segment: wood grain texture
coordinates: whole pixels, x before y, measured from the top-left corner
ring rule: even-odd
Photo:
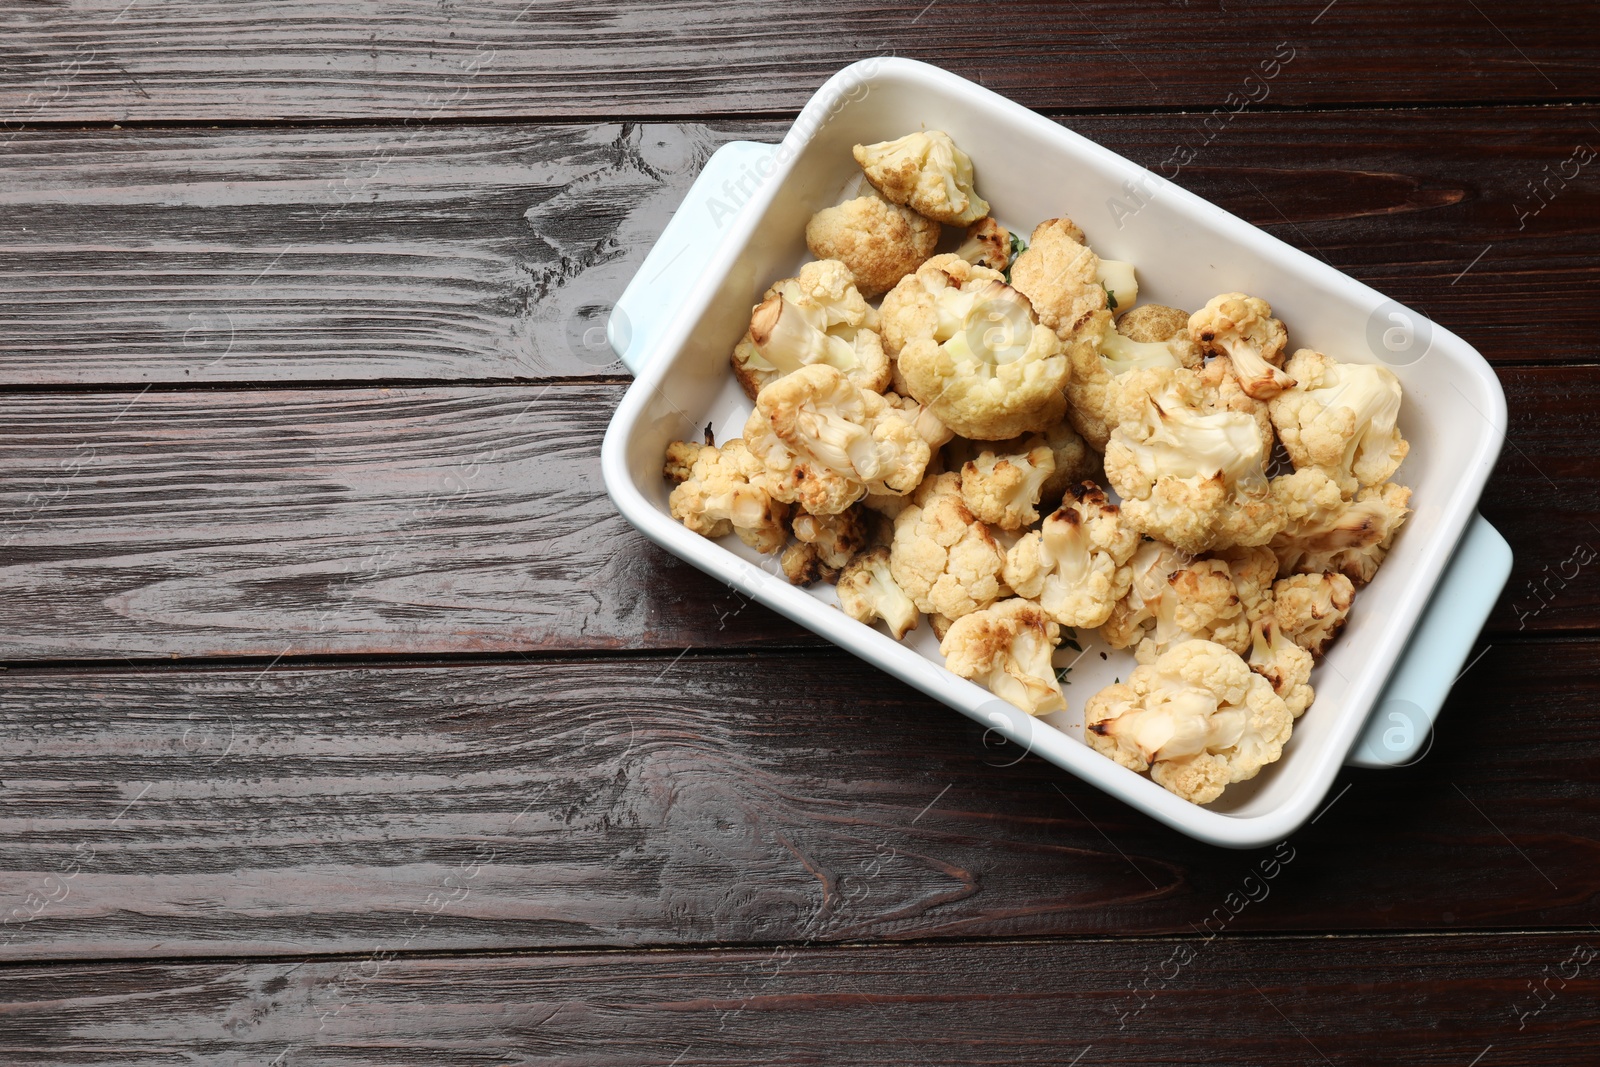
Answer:
[[[1274,103],[1566,100],[1600,96],[1591,8],[1580,0],[1548,0],[1537,18],[1440,0],[1394,5],[1375,0],[1283,0],[1239,6],[1209,0],[1144,9],[1102,0],[1004,5],[758,1],[733,7],[704,0],[654,7],[602,0],[581,4],[497,0],[462,6],[418,2],[229,4],[216,0],[177,7],[95,0],[74,6],[11,4],[6,12],[0,110],[12,122],[519,117],[686,114],[797,109],[827,77],[849,62],[889,53],[935,62],[1035,107],[1216,106],[1281,45],[1295,56],[1290,71],[1272,84]]]
[[[979,726],[837,651],[396,668],[8,672],[0,698],[7,762],[0,802],[0,959],[467,950],[1056,935],[1115,936],[1217,932],[1589,928],[1600,887],[1600,790],[1593,747],[1600,641],[1558,645],[1515,643],[1490,647],[1444,713],[1436,743],[1416,767],[1346,774],[1315,822],[1294,836],[1290,863],[1274,848],[1239,854],[1195,843],[991,736]]]
[[[694,577],[631,529],[606,498],[597,463],[601,434],[622,390],[615,386],[550,386],[524,389],[361,390],[10,397],[0,403],[0,450],[14,466],[4,486],[4,648],[19,656],[299,655],[381,648],[399,653],[679,646],[769,640],[796,632],[718,583]]]
[[[201,1063],[435,1065],[563,1063],[588,1065],[835,1064],[1021,1064],[1261,1065],[1384,1062],[1461,1067],[1493,1046],[1493,1065],[1582,1063],[1600,1037],[1593,1011],[1595,934],[1573,935],[1267,940],[1000,943],[936,949],[861,947],[824,950],[473,958],[107,966],[93,971],[61,965],[0,972],[1,1045],[10,1063],[55,1065]],[[1541,1013],[1519,1017],[1534,1001],[1528,985],[1549,981]],[[1143,1009],[1133,992],[1152,975]]]
[[[8,592],[0,602],[0,657],[15,661],[129,657],[280,656],[704,647],[818,640],[651,545],[621,518],[606,497],[598,468],[599,443],[622,386],[559,384],[536,387],[14,395],[0,398],[0,558]],[[1592,368],[1524,368],[1505,374],[1513,431],[1481,507],[1518,554],[1511,587],[1491,623],[1492,632],[1563,632],[1600,627],[1600,586],[1594,565],[1600,498],[1588,417],[1600,399],[1600,373]]]
[[[0,225],[0,372],[10,384],[507,379],[595,374],[611,357],[583,344],[584,331],[604,318],[715,147],[734,138],[777,140],[786,122],[725,122],[370,129],[28,132],[0,148],[7,174]],[[1450,326],[1498,363],[1590,360],[1600,317],[1594,291],[1600,184],[1568,157],[1595,140],[1600,108],[1289,113],[1243,112],[1219,128],[1202,115],[1076,116],[1069,125]],[[1096,240],[1115,244],[1115,220],[1105,205],[1076,203],[1063,199]]]

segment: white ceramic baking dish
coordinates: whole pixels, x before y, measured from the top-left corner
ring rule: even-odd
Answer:
[[[1413,761],[1431,734],[1432,721],[1509,574],[1511,551],[1474,510],[1504,438],[1506,411],[1502,389],[1487,362],[1462,339],[1341,272],[1057,124],[966,80],[925,64],[892,58],[855,63],[829,80],[810,101],[779,146],[737,142],[717,151],[616,307],[607,326],[608,341],[636,376],[612,420],[601,451],[604,480],[619,510],[649,538],[717,578],[1039,755],[1187,834],[1222,846],[1253,847],[1282,839],[1318,812],[1341,765],[1391,766]],[[708,423],[720,441],[738,435],[750,406],[729,373],[728,356],[763,289],[807,260],[802,228],[812,213],[860,187],[851,145],[889,139],[922,127],[946,129],[976,162],[978,187],[1000,221],[1027,231],[1038,220],[1067,214],[1080,224],[1097,253],[1138,265],[1142,299],[1193,309],[1220,291],[1241,290],[1265,296],[1290,329],[1291,346],[1313,346],[1344,360],[1388,362],[1406,387],[1401,426],[1413,449],[1396,478],[1414,489],[1413,514],[1376,579],[1359,595],[1346,630],[1312,677],[1318,695],[1277,763],[1206,808],[1190,804],[1094,752],[1082,742],[1082,704],[1098,687],[1128,673],[1133,660],[1079,635],[1084,653],[1063,648],[1070,712],[1037,720],[945,669],[925,622],[905,645],[840,613],[830,586],[803,589],[788,585],[774,565],[731,538],[711,542],[671,519],[661,470],[664,447],[674,439],[697,440]]]

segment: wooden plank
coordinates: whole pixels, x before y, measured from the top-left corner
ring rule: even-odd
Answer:
[[[0,396],[0,553],[8,595],[0,601],[0,658],[16,661],[135,657],[284,656],[708,647],[817,640],[653,546],[621,519],[605,495],[598,468],[599,443],[622,386],[569,384],[522,388],[379,389],[27,395]],[[1600,395],[1600,374],[1592,368],[1526,368],[1504,374],[1514,418],[1511,438],[1481,506],[1518,553],[1512,586],[1491,624],[1492,632],[1565,632],[1600,626],[1600,585],[1594,578],[1600,499],[1588,422]]]
[[[1571,927],[1587,932],[1600,882],[1600,797],[1595,750],[1600,641],[1495,645],[1471,667],[1425,760],[1407,769],[1347,773],[1316,820],[1282,849],[1232,853],[1187,840],[1038,759],[986,738],[983,728],[836,651],[358,669],[11,671],[0,693],[6,772],[0,795],[0,959],[278,955],[299,953],[733,944],[757,942],[1159,934]]]
[[[363,129],[29,132],[3,147],[9,180],[0,192],[0,313],[9,327],[0,342],[0,373],[13,384],[504,379],[595,374],[611,357],[583,344],[585,330],[603,319],[715,147],[733,138],[778,139],[786,122],[689,123]],[[1069,125],[1442,321],[1499,363],[1585,361],[1600,323],[1592,233],[1600,192],[1571,154],[1593,140],[1600,107],[1311,113],[1243,112],[1221,127],[1198,115],[1076,116]],[[1098,241],[1115,243],[1115,219],[1104,204],[1074,204],[1068,190],[1062,201]]]
[[[1252,940],[1004,943],[941,947],[774,948],[758,952],[672,953],[334,961],[37,967],[0,972],[0,1047],[14,1064],[134,1065],[202,1058],[210,1062],[419,1065],[551,1062],[662,1067],[749,1063],[934,1064],[1132,1063],[1154,1065],[1392,1062],[1449,1067],[1582,1062],[1600,1036],[1594,1012],[1596,938],[1589,934],[1561,935]]]
[[[412,653],[709,645],[791,639],[796,629],[652,547],[615,512],[601,482],[597,455],[606,422],[622,391],[618,386],[546,386],[541,388],[94,394],[8,397],[0,402],[0,447],[9,473],[0,494],[8,594],[0,611],[0,650],[24,658],[258,655],[272,657],[380,649]]]
[[[13,3],[5,17],[5,59],[0,111],[12,122],[197,120],[536,118],[796,110],[836,70],[856,60],[891,53],[940,64],[1036,108],[1221,107],[1229,93],[1260,93],[1252,74],[1279,72],[1265,83],[1273,105],[1591,99],[1599,95],[1590,6],[1581,0],[1549,0],[1535,18],[1440,0],[1394,5],[1375,0],[1274,0],[1240,8],[1212,2],[1165,7],[1157,19],[1144,9],[1100,0],[991,6],[951,3],[758,2],[733,8],[703,0],[657,9],[604,0],[573,6],[505,0],[445,8],[393,0],[368,4],[292,2],[249,11],[216,0],[179,7],[94,0],[58,10]]]

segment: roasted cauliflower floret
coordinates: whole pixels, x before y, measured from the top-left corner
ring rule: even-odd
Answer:
[[[1189,329],[1192,339],[1208,354],[1227,355],[1231,361],[1231,368],[1244,392],[1254,399],[1269,400],[1295,384],[1295,380],[1280,368],[1287,336],[1283,323],[1272,316],[1271,306],[1266,301],[1240,293],[1226,293],[1213,298],[1190,318]]]
[[[996,271],[1004,272],[1010,264],[1011,246],[1011,233],[992,218],[987,217],[969,225],[962,244],[955,252],[971,264],[983,266]]]
[[[1295,468],[1317,467],[1334,479],[1347,494],[1354,494],[1359,487],[1381,485],[1393,475],[1410,449],[1396,426],[1403,393],[1399,381],[1389,368],[1371,364],[1342,363],[1311,349],[1298,349],[1285,368],[1298,383],[1275,398],[1270,405],[1272,419]]]
[[[1251,645],[1247,661],[1252,671],[1267,679],[1274,691],[1285,703],[1292,716],[1298,719],[1314,700],[1314,692],[1309,682],[1313,664],[1313,655],[1287,637],[1278,626],[1275,617],[1269,614],[1258,619],[1251,628]]]
[[[919,613],[915,604],[893,578],[889,565],[890,549],[881,547],[858,555],[845,567],[838,580],[837,590],[841,609],[851,618],[868,625],[879,619],[885,622],[896,639],[901,639],[917,626]]]
[[[1070,492],[1060,508],[1044,520],[1039,530],[1024,535],[1009,551],[1003,573],[1004,581],[1020,596],[1035,600],[1058,624],[1096,628],[1106,621],[1116,603],[1127,594],[1134,574],[1128,564],[1139,544],[1139,534],[1122,523],[1118,506],[1111,504],[1102,489],[1092,483],[1082,483]]]
[[[1393,483],[1361,489],[1353,500],[1342,493],[1338,484],[1319,468],[1308,467],[1272,480],[1273,495],[1284,511],[1285,525],[1269,544],[1278,556],[1280,573],[1343,573],[1358,587],[1369,582],[1386,556],[1394,536],[1410,512],[1408,506],[1411,490]]]
[[[743,542],[765,553],[780,551],[787,540],[787,505],[774,498],[767,467],[748,450],[744,441],[736,438],[727,442],[720,448],[680,441],[669,444],[663,474],[677,484],[669,496],[669,513],[692,531],[713,539],[735,532]]]
[[[1067,706],[1050,660],[1060,640],[1060,626],[1037,605],[1024,599],[1009,599],[954,620],[941,641],[940,649],[951,672],[984,685],[989,691],[1035,716],[1065,710]]]
[[[1005,555],[988,529],[962,502],[959,474],[947,473],[938,476],[918,490],[919,503],[907,508],[896,518],[890,561],[891,575],[921,611],[957,619],[990,604],[1001,595],[1000,575]]]
[[[1149,771],[1151,779],[1177,795],[1200,805],[1216,800],[1229,784],[1254,778],[1261,768],[1279,759],[1292,730],[1292,713],[1265,678],[1251,670],[1239,655],[1211,641],[1193,640],[1177,645],[1150,664],[1138,666],[1126,682],[1107,687],[1089,699],[1085,712],[1088,741],[1096,750],[1135,772]]]
[[[939,224],[901,205],[889,203],[877,196],[863,196],[815,213],[804,230],[808,249],[820,260],[837,260],[850,270],[861,296],[870,301],[881,296],[932,255],[941,235]]]
[[[1107,292],[1099,279],[1100,259],[1086,246],[1083,233],[1072,220],[1062,217],[1041,222],[1033,231],[1028,248],[1019,255],[1011,269],[1011,285],[1028,299],[1042,324],[1054,330],[1063,342],[1070,341],[1080,327],[1096,313],[1108,310]],[[1101,328],[1094,331],[1097,336],[1105,331]]]
[[[880,391],[890,383],[891,367],[876,328],[877,315],[857,289],[848,266],[836,260],[824,260],[806,264],[795,278],[781,280],[766,291],[763,301],[753,309],[749,329],[730,357],[735,376],[752,400],[767,383],[804,366],[825,364],[836,368],[861,388]]]
[[[1073,370],[1067,387],[1070,418],[1074,427],[1097,450],[1103,452],[1115,423],[1114,386],[1120,376],[1139,369],[1186,367],[1198,371],[1204,358],[1187,333],[1188,313],[1161,305],[1141,305],[1121,316],[1112,327],[1106,315],[1091,316],[1081,327],[1079,342],[1066,345]]]
[[[990,451],[998,455],[1009,455],[1027,452],[1042,443],[1051,449],[1054,469],[1042,486],[1037,509],[1042,514],[1047,513],[1062,501],[1069,491],[1084,481],[1104,481],[1100,454],[1089,447],[1068,421],[1062,420],[1040,434],[1028,434],[997,442],[975,442],[962,438],[954,438],[945,448],[943,454],[946,469],[958,471],[985,451]]]
[[[834,515],[870,492],[906,495],[920,483],[932,453],[909,414],[876,393],[858,388],[831,365],[810,365],[777,379],[762,389],[745,428],[745,440],[773,475],[774,492],[781,499],[799,503],[812,515]]]
[[[815,547],[819,560],[825,571],[835,575],[850,562],[853,557],[867,545],[868,529],[860,506],[855,506],[835,515],[814,515],[802,510],[792,516],[791,527],[797,542]]]
[[[972,161],[944,131],[932,130],[913,133],[892,141],[853,146],[854,157],[873,186],[891,203],[906,205],[927,218],[952,225],[966,226],[988,215],[990,206],[974,191],[974,173]]]
[[[1007,530],[1016,530],[1039,520],[1038,505],[1043,488],[1055,469],[1054,453],[1041,437],[1034,437],[1031,447],[1015,452],[985,449],[963,465],[961,471],[963,501],[980,520]]]
[[[1187,552],[1266,543],[1282,528],[1283,517],[1263,472],[1268,448],[1254,419],[1237,412],[1204,413],[1205,396],[1199,376],[1186,368],[1134,370],[1120,379],[1116,393],[1118,422],[1110,437],[1104,459],[1107,478],[1123,500],[1123,514],[1136,529]]]
[[[935,257],[899,283],[885,298],[881,310],[885,340],[897,359],[897,382],[956,433],[975,440],[1000,440],[1047,428],[1061,419],[1066,404],[1062,391],[1070,370],[1054,332],[1038,323],[1026,298],[1004,282],[1000,274],[949,254]]]
[[[1344,574],[1299,574],[1278,580],[1273,586],[1274,619],[1280,632],[1315,657],[1322,655],[1344,626],[1353,601],[1354,585]]]
[[[1215,551],[1213,557],[1226,563],[1247,620],[1251,623],[1272,612],[1272,585],[1278,574],[1279,562],[1275,552],[1268,546],[1238,547]]]
[[[1249,647],[1249,623],[1245,608],[1226,562],[1211,558],[1190,561],[1170,574],[1162,594],[1152,602],[1146,596],[1146,607],[1154,609],[1150,626],[1135,649],[1136,659],[1142,663],[1151,662],[1177,644],[1194,639],[1210,640],[1241,654]]]
[[[1145,540],[1139,543],[1128,562],[1130,581],[1126,590],[1115,604],[1100,628],[1101,637],[1113,648],[1121,649],[1136,646],[1154,625],[1162,601],[1170,591],[1169,579],[1193,558],[1179,553],[1170,546],[1156,541]]]

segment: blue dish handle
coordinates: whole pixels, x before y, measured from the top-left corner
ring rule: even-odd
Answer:
[[[1471,522],[1346,763],[1369,768],[1402,766],[1416,759],[1428,742],[1435,719],[1510,574],[1513,554],[1503,537],[1480,515]],[[723,235],[762,179],[761,163],[776,153],[778,145],[741,141],[726,143],[713,154],[615,306],[607,324],[607,338],[616,354],[637,375],[656,348],[654,342],[683,304],[689,288],[701,278]]]
[[[777,152],[779,145],[736,140],[714,152],[612,310],[606,329],[609,344],[629,370],[637,375],[656,348],[653,342],[683,305],[686,293],[701,277],[727,229],[764,177],[760,164]]]
[[[1346,761],[1348,765],[1372,768],[1401,766],[1416,760],[1430,741],[1434,721],[1452,687],[1461,674],[1478,635],[1509,578],[1514,560],[1509,544],[1481,515],[1475,516],[1462,537],[1365,727]]]

